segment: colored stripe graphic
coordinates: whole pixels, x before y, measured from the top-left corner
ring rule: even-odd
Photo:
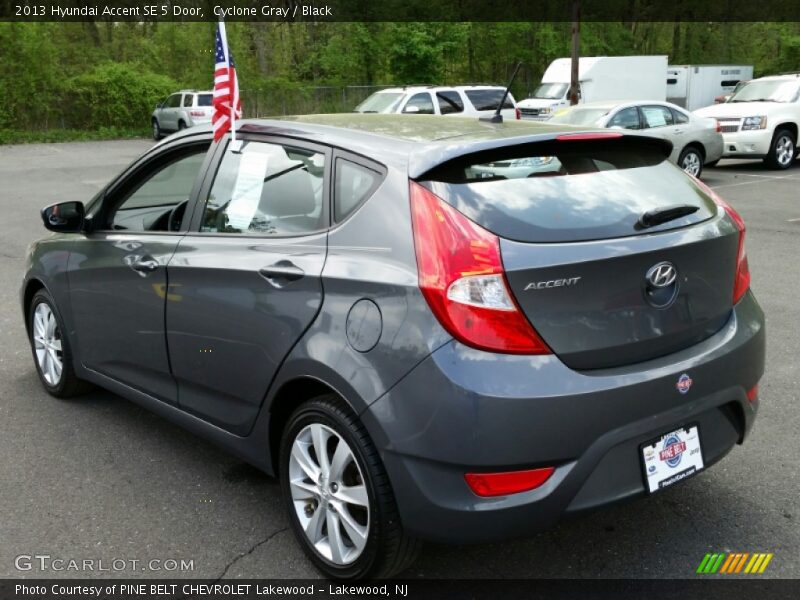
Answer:
[[[763,574],[775,554],[771,553],[706,553],[696,571],[699,574],[738,574],[743,572],[745,574]]]

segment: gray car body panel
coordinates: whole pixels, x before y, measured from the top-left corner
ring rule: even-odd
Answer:
[[[225,144],[213,145],[192,192],[181,232],[119,236],[166,246],[157,252],[166,266],[166,282],[139,278],[148,302],[158,302],[160,283],[165,317],[160,330],[165,346],[186,378],[200,368],[193,404],[181,405],[180,378],[172,387],[159,385],[156,367],[146,381],[85,366],[92,350],[84,350],[89,304],[76,310],[69,289],[91,233],[52,235],[32,246],[22,291],[23,303],[37,285],[46,287],[54,298],[75,347],[77,375],[125,397],[218,444],[268,473],[274,473],[272,422],[279,402],[300,402],[281,393],[300,380],[321,382],[341,396],[360,416],[386,464],[405,526],[421,537],[449,541],[497,539],[549,526],[564,514],[644,493],[642,479],[625,463],[618,481],[592,478],[631,458],[630,447],[688,421],[700,421],[710,464],[742,439],[751,426],[757,405],[744,397],[763,372],[764,348],[763,315],[749,292],[718,331],[698,344],[648,362],[589,372],[571,370],[556,356],[515,356],[478,351],[454,341],[436,320],[419,288],[408,195],[409,175],[422,174],[441,162],[481,149],[551,138],[569,128],[527,123],[498,125],[416,116],[411,127],[402,116],[332,115],[242,123],[239,132],[263,139],[298,139],[376,160],[386,167],[386,176],[374,194],[347,219],[316,235],[280,240],[260,240],[271,246],[262,260],[233,265],[239,242],[230,237],[200,236],[195,231],[202,204]],[[466,469],[494,470],[557,465],[554,476],[538,490],[501,498],[481,499],[470,492],[462,477]],[[309,277],[298,289],[298,307],[288,300],[292,283],[278,290],[263,280],[264,300],[253,301],[261,281],[244,272],[287,257],[303,266]],[[106,188],[110,190],[166,149],[210,137],[210,128],[196,128],[159,143]],[[537,254],[541,269],[596,253],[604,243],[542,247]],[[226,376],[225,363],[249,353],[254,360],[234,366],[245,370],[235,402],[217,402],[218,378]],[[229,352],[206,373],[194,351],[209,344],[205,338],[223,339]],[[674,385],[684,371],[697,382],[688,396],[677,395]],[[504,240],[501,251],[511,270],[523,265],[516,261],[518,246]],[[203,283],[209,270],[228,274],[212,281],[218,301],[209,301]],[[132,307],[120,328],[127,336],[139,324],[139,310]],[[606,251],[624,253],[627,245],[662,244],[643,238],[611,244]],[[90,219],[102,209],[103,191],[87,208]],[[225,308],[228,312],[211,329],[202,325]],[[708,224],[676,235],[692,236],[713,226]],[[267,334],[277,327],[286,333],[273,343]],[[242,288],[248,289],[248,302],[233,301]],[[246,370],[261,367],[264,372],[248,380]],[[292,311],[285,323],[279,324],[279,311]],[[94,281],[92,293],[100,298],[103,286]],[[140,351],[147,345],[139,327]],[[124,264],[122,247],[116,268]],[[133,360],[120,354],[116,363]],[[666,156],[669,147],[656,143]],[[520,515],[528,525],[519,528]]]

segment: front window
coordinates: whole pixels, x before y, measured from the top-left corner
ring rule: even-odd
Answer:
[[[404,93],[386,92],[378,92],[373,94],[356,107],[354,112],[365,113],[388,113],[393,112],[397,105],[404,96]]]
[[[563,98],[569,85],[565,83],[542,83],[537,87],[532,96],[533,98],[552,99],[554,100]]]
[[[177,155],[145,176],[112,211],[107,220],[109,229],[142,232],[176,230],[180,224],[180,220],[205,157],[207,146],[203,144],[186,152]]]
[[[433,102],[430,93],[418,93],[411,97],[403,109],[403,113],[426,114],[434,114],[435,112]]]
[[[619,128],[635,130],[641,128],[640,120],[638,111],[636,107],[629,107],[621,110],[609,120],[607,127],[612,128]]]
[[[760,81],[752,81],[743,86],[740,90],[734,93],[729,102],[753,102],[757,101],[780,102],[784,103],[795,101],[800,93],[800,82],[793,80],[764,80]]]

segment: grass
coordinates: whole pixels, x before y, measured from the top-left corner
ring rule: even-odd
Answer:
[[[109,140],[120,139],[143,138],[150,137],[151,133],[150,128],[132,128],[102,127],[96,130],[52,129],[39,131],[0,129],[0,145],[9,144],[40,143]]]

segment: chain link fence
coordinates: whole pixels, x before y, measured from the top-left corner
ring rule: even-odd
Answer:
[[[270,89],[254,90],[240,90],[244,118],[253,118],[299,114],[310,114],[350,112],[367,97],[376,91],[394,86],[358,85],[347,86],[300,86],[284,87],[276,86]]]

